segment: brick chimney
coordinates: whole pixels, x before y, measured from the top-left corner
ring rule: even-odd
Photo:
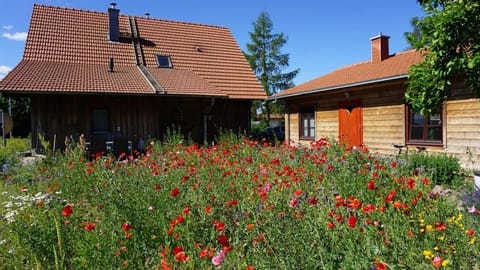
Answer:
[[[119,11],[116,7],[116,3],[111,3],[111,7],[109,9],[108,7],[109,23],[109,32],[108,36],[109,40],[115,42],[119,42],[119,35],[120,37],[119,28]]]
[[[380,62],[388,58],[389,56],[389,36],[385,36],[380,33],[379,35],[374,37],[370,39],[371,41],[371,62]]]

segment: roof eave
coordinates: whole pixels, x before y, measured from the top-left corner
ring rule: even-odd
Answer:
[[[305,95],[327,92],[349,88],[363,86],[371,84],[381,83],[391,81],[408,78],[408,74],[402,74],[398,75],[377,79],[364,81],[334,86],[309,90],[296,93],[289,94],[278,96],[271,96],[266,99],[267,101],[283,99]]]

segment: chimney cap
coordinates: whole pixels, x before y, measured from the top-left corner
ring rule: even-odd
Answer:
[[[115,9],[117,5],[117,3],[115,2],[111,2],[110,4],[110,8]]]
[[[150,17],[150,13],[147,12],[144,14],[147,19]]]
[[[370,38],[371,41],[379,38],[390,38],[390,36],[382,34],[382,32],[379,32],[378,35],[374,36],[375,37]]]

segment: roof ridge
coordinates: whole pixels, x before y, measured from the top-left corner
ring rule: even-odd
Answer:
[[[148,20],[152,20],[157,21],[174,23],[191,25],[202,26],[217,28],[230,30],[229,29],[229,27],[223,26],[206,24],[189,22],[185,21],[165,19],[157,18],[151,18],[153,17],[148,18],[148,19],[142,16],[134,16],[132,17]],[[121,14],[120,16],[122,16]],[[124,14],[123,16],[125,16]]]
[[[105,14],[106,12],[97,11],[91,10],[87,10],[76,8],[67,7],[57,6],[42,4],[34,3],[34,8],[37,7],[41,7],[55,9],[68,10],[72,11],[76,11],[92,13],[101,14]],[[32,13],[33,15],[33,12]]]
[[[370,60],[363,60],[363,61],[355,63],[349,64],[342,66],[339,67],[330,72],[324,74],[324,75],[345,69],[351,68],[357,66],[370,63],[374,63]],[[388,58],[383,61],[385,61],[396,56],[412,53],[418,51],[415,49],[408,49],[406,50],[405,50],[397,52],[390,54]]]
[[[126,17],[133,17],[137,19],[142,19],[159,21],[166,22],[182,24],[191,25],[202,26],[216,28],[225,29],[229,30],[229,28],[225,26],[214,25],[198,23],[189,22],[185,21],[156,18],[149,17],[148,19],[142,16],[138,15],[119,14],[121,15],[119,16]],[[107,14],[107,12],[105,11],[85,10],[83,9],[67,7],[57,6],[42,4],[35,3],[33,7],[40,7],[56,9],[69,10],[71,11],[82,12],[100,14]]]

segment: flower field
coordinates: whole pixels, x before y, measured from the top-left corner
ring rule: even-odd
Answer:
[[[480,213],[473,204],[463,211],[443,195],[431,192],[434,184],[418,170],[405,170],[404,161],[378,157],[366,149],[346,149],[325,139],[314,142],[310,148],[289,146],[263,147],[249,140],[225,138],[215,146],[205,147],[167,143],[152,143],[145,154],[137,157],[123,156],[119,159],[102,156],[88,162],[79,150],[49,159],[35,169],[31,179],[20,184],[4,181],[1,194],[0,267],[9,269],[285,269],[478,269],[480,256],[478,237]]]

